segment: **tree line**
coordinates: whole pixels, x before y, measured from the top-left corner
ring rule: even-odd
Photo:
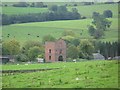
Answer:
[[[118,46],[120,46],[120,42],[116,42],[118,41],[114,42],[110,43],[112,42],[100,42],[96,43],[95,47],[96,45],[96,50],[99,50],[101,54],[106,58],[104,59],[108,59],[110,56],[111,59],[116,56],[120,56],[120,53],[118,53]]]
[[[60,6],[54,5],[50,7],[48,12],[40,13],[32,13],[21,15],[14,15],[10,16],[5,14],[2,14],[2,25],[6,25],[20,23],[36,22],[50,21],[61,20],[71,20],[80,19],[81,17],[81,15],[79,14],[77,9],[76,8],[72,8],[72,11],[68,11],[66,7],[67,6]]]
[[[18,2],[18,3],[11,5],[14,7],[32,7],[45,8],[48,6],[46,5],[42,2],[32,2],[31,4],[26,2]]]

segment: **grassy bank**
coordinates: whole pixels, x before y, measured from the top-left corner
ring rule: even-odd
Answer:
[[[118,86],[118,61],[110,60],[112,61],[98,60],[97,61],[93,61],[79,62],[76,63],[72,62],[54,63],[45,64],[41,64],[27,65],[29,66],[23,65],[18,65],[20,66],[15,65],[11,66],[13,65],[7,66],[8,65],[3,66],[3,69],[23,69],[42,68],[42,66],[45,67],[59,67],[62,69],[47,71],[40,72],[26,73],[21,73],[9,75],[3,76],[2,81],[3,79],[3,87],[19,88],[117,88]]]

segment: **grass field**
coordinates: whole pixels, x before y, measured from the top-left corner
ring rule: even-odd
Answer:
[[[92,5],[80,6],[74,7],[75,8],[77,8],[79,13],[83,16],[90,17],[92,16],[92,13],[96,11],[97,12],[101,13],[102,14],[104,10],[111,10],[113,13],[113,17],[116,18],[118,17],[118,4],[102,4],[98,5]],[[12,15],[17,14],[21,14],[32,13],[36,13],[45,12],[49,10],[46,8],[35,8],[29,7],[25,8],[19,7],[3,7],[2,9],[4,14]],[[67,9],[71,11],[71,7],[72,9],[73,7],[74,6],[70,6],[66,7],[69,8]]]
[[[15,39],[19,41],[21,43],[23,43],[28,40],[32,40],[41,41],[44,35],[45,36],[46,34],[50,34],[57,38],[60,38],[61,34],[64,30],[70,30],[74,31],[77,35],[78,37],[83,38],[91,38],[87,30],[87,26],[91,23],[91,19],[87,18],[89,19],[79,20],[75,20],[57,21],[41,22],[31,23],[17,24],[5,26],[3,26],[3,34],[2,36],[3,40]],[[91,17],[93,12],[95,11],[98,12],[103,13],[104,10],[112,10],[113,14],[113,18],[109,20],[113,21],[112,22],[112,24],[111,29],[105,32],[105,36],[100,40],[105,41],[116,41],[118,38],[118,22],[117,18],[118,14],[118,4],[99,4],[101,5],[96,5],[78,6],[76,7],[80,13],[80,14],[84,16]],[[45,12],[49,10],[46,8],[35,8],[29,7],[25,8],[17,7],[11,7],[7,6],[9,7],[2,7],[3,13],[10,15],[19,14],[32,13]],[[72,7],[70,6],[68,8],[70,11]],[[10,37],[6,37],[8,36],[9,33],[10,35]],[[82,35],[79,34],[82,32]],[[61,4],[63,4],[64,3],[59,3]],[[57,4],[59,4],[58,3],[54,3]],[[82,31],[83,29],[83,33]],[[29,34],[31,35],[28,35]]]
[[[111,10],[113,13],[113,17],[116,18],[118,17],[118,4],[102,4],[98,5],[93,5],[79,6],[75,7],[77,8],[79,13],[83,16],[85,16],[89,18],[91,18],[91,17],[93,13],[94,12],[98,12],[102,14],[103,14],[103,11],[106,10]],[[70,10],[72,7],[69,7]]]
[[[2,12],[3,14],[12,15],[16,15],[17,13],[17,15],[21,14],[34,13],[40,13],[48,11],[48,9],[46,8],[39,8],[25,7],[14,7],[10,6],[12,7],[4,7],[2,8]]]
[[[43,37],[44,36],[50,34],[57,38],[60,38],[61,35],[64,30],[71,30],[75,32],[77,37],[84,38],[89,38],[91,37],[88,32],[87,27],[90,23],[91,25],[91,19],[86,19],[82,20],[74,20],[58,21],[41,22],[31,23],[17,24],[5,26],[3,26],[3,32],[2,30],[3,36],[3,40],[7,40],[14,39],[14,38],[20,42],[22,43],[28,40],[32,40],[41,41]],[[113,18],[109,20],[113,21],[112,22],[112,24],[110,30],[106,31],[105,30],[105,35],[103,39],[100,40],[105,41],[116,41],[118,38],[118,20],[117,18]],[[9,33],[10,35],[10,37],[6,37],[8,36]],[[82,32],[82,35],[79,34]],[[83,33],[82,31],[83,29]],[[29,34],[31,35],[28,35]],[[37,37],[38,36],[40,37]]]
[[[70,62],[62,62],[56,63],[40,64],[28,65],[29,66],[23,65],[3,65],[3,69],[10,69],[8,70],[15,69],[33,69],[43,68],[49,67],[47,68],[56,67],[60,67],[60,69],[48,71],[35,72],[27,73],[20,73],[8,75],[3,75],[2,80],[2,87],[5,88],[118,88],[118,61],[114,60],[109,61],[97,60],[98,61],[94,61],[76,62],[78,63]]]

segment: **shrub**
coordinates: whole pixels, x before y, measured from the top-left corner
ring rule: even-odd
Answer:
[[[17,61],[26,62],[28,61],[28,57],[24,54],[18,54],[16,57],[16,59]]]
[[[68,59],[67,57],[66,62],[73,62],[73,59],[69,58]]]
[[[113,14],[111,10],[105,10],[103,13],[104,17],[107,18],[112,18]]]
[[[2,59],[2,63],[5,64],[9,62],[9,58],[5,58],[7,59]]]

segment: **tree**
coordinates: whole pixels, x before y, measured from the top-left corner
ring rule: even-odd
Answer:
[[[62,5],[63,6],[59,6],[57,11],[59,12],[57,13],[66,13],[67,11],[67,10],[66,6]]]
[[[29,60],[27,56],[24,54],[21,53],[16,56],[16,60],[20,62],[27,62]]]
[[[79,52],[77,47],[73,45],[69,45],[67,49],[67,57],[70,58],[74,59],[78,58],[78,56]]]
[[[2,55],[9,55],[10,53],[8,47],[8,45],[9,47],[8,42],[3,42],[2,45]]]
[[[9,40],[11,41],[7,41],[3,42],[2,47],[2,54],[5,55],[17,55],[20,51],[20,45],[18,41],[14,40]]]
[[[44,48],[42,44],[40,42],[36,41],[26,41],[22,48],[21,53],[22,53],[28,56],[28,52],[31,47],[35,47],[36,46],[40,48],[41,50],[41,52],[42,50],[44,54]]]
[[[48,7],[46,5],[45,6],[43,2],[36,2],[35,5],[35,7],[40,7],[40,8],[44,7]]]
[[[107,18],[112,18],[113,14],[111,10],[105,10],[103,13],[104,17]]]
[[[20,2],[16,4],[13,4],[14,7],[26,7],[30,5],[25,2]]]
[[[62,32],[62,36],[73,36],[73,38],[76,34],[71,30],[65,30]]]
[[[65,40],[68,45],[69,42],[70,44],[72,40],[73,41],[75,38],[75,37],[68,35],[67,36],[63,36],[62,39]]]
[[[53,9],[54,11],[50,11],[41,13],[32,13],[21,15],[11,15],[13,16],[2,14],[2,25],[6,25],[18,23],[22,23],[33,22],[41,22],[46,21],[61,20],[69,20],[80,19],[81,17],[79,13],[78,14],[77,9],[74,9],[73,12],[68,11],[66,7],[67,6],[58,6],[58,9]],[[56,11],[54,10],[58,10]]]
[[[91,36],[94,36],[94,38],[98,39],[102,37],[104,35],[104,31],[108,29],[109,28],[110,28],[111,23],[112,22],[107,19],[102,15],[96,12],[93,12],[92,18],[93,18],[92,24],[96,27],[94,28],[93,26],[89,26],[88,29]]]
[[[27,41],[27,42],[26,41],[21,50],[21,54],[18,56],[18,59],[20,55],[21,55],[21,58],[20,59],[23,58],[24,60],[21,60],[21,61],[27,61],[29,59],[31,61],[36,59],[36,55],[42,55],[43,56],[44,55],[44,52],[45,50],[44,50],[44,46],[40,42],[37,41]],[[40,53],[37,52],[40,51]],[[38,51],[36,49],[38,49]],[[33,56],[32,53],[33,53]],[[37,48],[36,47],[37,47]],[[35,54],[34,53],[35,53]],[[28,57],[28,58],[27,58]]]
[[[80,42],[79,38],[73,38],[75,39],[71,40],[71,44],[75,45],[77,47],[80,43]]]
[[[94,34],[94,38],[97,39],[101,38],[104,34],[103,30],[95,30],[93,36]]]
[[[99,30],[100,29],[106,31],[104,30],[108,30],[106,29],[109,28],[111,24],[111,21],[110,21],[104,17],[105,16],[98,14],[100,13],[94,12],[93,13],[93,17],[92,15],[93,19],[92,24],[94,24],[97,30],[98,29]]]
[[[53,36],[49,34],[50,35],[45,35],[43,38],[42,42],[45,44],[45,42],[50,41],[55,41],[56,40]]]
[[[92,36],[94,36],[96,28],[95,30],[94,26],[90,25],[88,28],[89,34]]]
[[[72,11],[74,19],[80,19],[81,17],[81,15],[79,14],[77,9],[76,8],[72,8]]]
[[[86,5],[91,5],[95,3],[93,2],[83,2],[85,6]]]
[[[35,3],[33,3],[35,2],[31,3],[30,7],[35,7]]]
[[[56,11],[58,10],[58,6],[56,5],[52,5],[51,7],[50,5],[48,9],[51,11],[57,12]]]
[[[1,17],[0,15],[1,18],[2,16],[1,20],[2,18],[2,24],[5,25],[11,24],[10,17],[8,15],[4,14],[3,13]]]
[[[31,47],[28,52],[28,57],[30,61],[35,61],[38,56],[39,55],[43,52],[41,51],[40,47],[36,46],[33,47]]]
[[[94,46],[93,45],[89,40],[85,39],[86,40],[81,40],[79,46],[78,45],[79,52],[79,56],[80,58],[91,59],[92,58],[92,54],[94,51]]]

